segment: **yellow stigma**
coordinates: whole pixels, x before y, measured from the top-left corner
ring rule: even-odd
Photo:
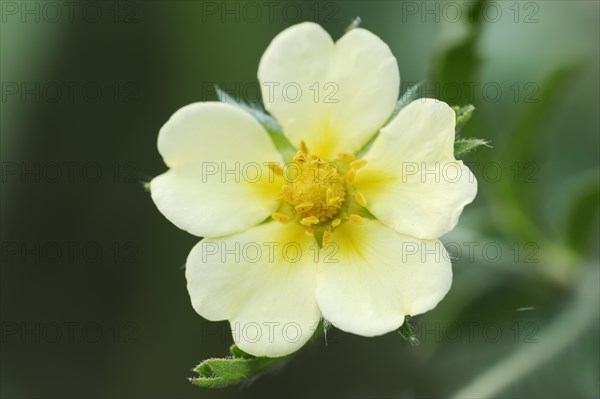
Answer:
[[[287,194],[291,204],[294,208],[297,216],[305,221],[303,224],[310,222],[314,224],[332,219],[339,211],[346,195],[344,179],[340,176],[338,165],[335,163],[325,162],[317,157],[310,162],[299,162],[299,172],[289,188]],[[298,159],[306,159],[302,155]]]

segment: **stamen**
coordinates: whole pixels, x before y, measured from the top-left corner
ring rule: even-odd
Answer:
[[[357,225],[363,224],[365,223],[365,219],[360,216],[355,214],[351,214],[349,217],[349,221],[354,224],[359,224]]]
[[[314,232],[312,228],[308,228],[305,230],[305,234],[310,237],[314,237]]]
[[[284,224],[288,224],[291,219],[289,216],[281,213],[276,212],[271,215],[272,219],[276,221],[280,222]]]
[[[350,185],[354,183],[356,175],[356,170],[354,169],[350,169],[347,174],[346,177],[346,181],[348,185]]]
[[[337,218],[335,219],[331,222],[331,226],[334,228],[340,225],[341,223],[341,219]]]
[[[342,161],[351,161],[355,159],[355,158],[354,154],[348,153],[341,153],[337,154],[337,159],[341,160]]]
[[[309,153],[308,149],[304,140],[301,140],[299,144],[300,151],[301,151],[305,154],[309,154]]]
[[[299,212],[304,212],[309,210],[313,208],[314,204],[315,203],[310,202],[306,202],[299,205],[295,206],[295,210]]]
[[[288,186],[284,185],[281,189],[281,195],[283,199],[287,202],[291,204],[293,201],[292,194],[290,191]]]
[[[283,169],[279,164],[275,163],[270,163],[269,162],[268,167],[275,175],[279,176],[283,176]]]
[[[294,160],[299,163],[304,163],[306,160],[305,155],[306,154],[301,151],[298,151],[294,157]]]
[[[351,169],[357,170],[363,167],[367,164],[368,160],[366,159],[362,159],[354,161],[350,164]]]
[[[333,197],[328,201],[328,205],[332,206],[337,207],[341,206],[343,200],[339,197]]]
[[[310,166],[316,166],[318,167],[319,165],[325,163],[318,157],[314,158],[316,159],[311,160],[310,164],[312,165]]]
[[[334,193],[332,189],[330,188],[328,188],[326,192],[326,201],[328,205],[330,202],[334,197]]]
[[[319,223],[319,219],[315,216],[314,215],[312,216],[303,218],[302,220],[301,218],[300,224],[307,226],[313,225]]]
[[[324,231],[322,239],[322,246],[324,247],[329,244],[332,240],[333,236],[333,234],[331,231],[327,230],[325,231]]]
[[[355,194],[355,197],[356,201],[360,206],[365,207],[366,207],[367,203],[366,199],[362,193],[357,191]]]

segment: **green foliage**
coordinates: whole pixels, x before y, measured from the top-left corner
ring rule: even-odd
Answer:
[[[540,160],[540,155],[538,142],[544,132],[542,125],[554,111],[562,91],[576,70],[573,66],[558,68],[540,85],[541,89],[538,101],[524,106],[513,127],[505,133],[505,138],[497,152],[496,158],[499,163],[508,167],[515,167],[523,168],[527,165],[537,168]],[[524,179],[501,179],[491,187],[496,195],[491,197],[492,206],[496,207],[496,213],[499,217],[497,221],[499,226],[508,234],[523,241],[538,241],[548,238],[537,220],[533,217],[537,212],[537,187]]]
[[[565,238],[568,245],[579,254],[584,255],[590,243],[590,237],[597,240],[598,231],[594,231],[597,225],[600,205],[600,184],[597,171],[581,188],[573,192],[564,229]]]
[[[478,77],[481,60],[477,50],[477,45],[483,25],[483,10],[487,2],[486,0],[480,0],[475,2],[465,3],[461,6],[465,17],[457,22],[447,22],[442,24],[442,30],[439,36],[440,40],[433,56],[432,68],[429,75],[429,81],[435,83],[441,87],[475,81]],[[464,103],[472,101],[468,96],[467,92],[463,91],[461,97],[451,99],[459,103]],[[445,90],[441,90],[437,96],[440,100],[448,102],[450,98],[444,98]]]
[[[194,370],[200,376],[189,380],[194,384],[201,387],[212,388],[220,388],[245,382],[257,377],[265,372],[285,363],[288,357],[269,358],[265,357],[255,357],[239,349],[236,345],[231,345],[230,350],[231,356],[224,358],[214,358],[208,359],[200,363]]]

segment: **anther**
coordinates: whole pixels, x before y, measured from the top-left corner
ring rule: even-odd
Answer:
[[[364,224],[365,222],[365,220],[360,216],[355,214],[351,214],[349,217],[349,221],[354,224]]]
[[[284,185],[281,189],[281,195],[284,200],[289,203],[292,203],[293,201],[291,193],[288,187],[289,186]]]
[[[362,193],[357,191],[355,194],[355,197],[356,201],[360,206],[365,207],[366,207],[367,203],[366,199]]]
[[[341,204],[342,203],[342,199],[339,197],[333,197],[326,203],[331,206],[335,206],[339,207]]]
[[[305,155],[302,151],[298,151],[294,157],[294,159],[296,162],[303,163],[306,161]]]
[[[316,157],[310,162],[311,166],[315,166],[316,165],[317,167],[322,164],[325,163],[318,157]]]
[[[329,187],[326,191],[326,201],[328,205],[330,202],[334,197],[334,193],[332,189],[330,188]]]
[[[350,169],[347,174],[346,177],[346,181],[349,185],[353,184],[356,176],[356,170],[354,169]]]
[[[334,228],[340,225],[341,223],[341,219],[337,218],[335,219],[331,222],[331,226]]]
[[[332,240],[333,236],[333,234],[331,231],[327,230],[323,232],[322,242],[322,246],[324,247],[329,244]]]
[[[359,160],[353,161],[350,165],[351,168],[355,170],[357,170],[363,167],[368,163],[367,159],[361,159]]]
[[[309,216],[311,217],[306,217],[302,219],[301,218],[300,224],[307,226],[309,226],[320,223],[319,222],[319,219],[315,216]]]
[[[283,169],[279,164],[275,163],[269,163],[268,166],[271,171],[276,175],[279,176],[283,176]]]
[[[279,222],[286,224],[292,219],[289,216],[281,213],[276,212],[271,215],[272,219]]]
[[[355,159],[355,158],[354,154],[348,153],[339,153],[336,158],[342,161],[351,161]]]
[[[312,228],[308,228],[305,230],[305,234],[310,237],[314,237],[314,230],[313,232]]]
[[[307,154],[309,153],[308,149],[304,140],[301,140],[299,145],[300,151],[301,151],[305,154]]]
[[[305,202],[296,206],[295,205],[295,210],[299,212],[304,212],[309,210],[313,208],[314,204],[315,203],[309,202]]]

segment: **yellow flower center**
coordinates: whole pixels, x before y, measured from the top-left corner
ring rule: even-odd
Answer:
[[[332,219],[339,211],[345,198],[346,192],[345,184],[339,172],[339,164],[332,162],[324,162],[319,159],[299,163],[298,167],[299,174],[289,187],[291,203],[294,207],[295,212],[301,219],[305,218],[314,217],[320,222],[323,222]]]
[[[281,196],[285,202],[280,211],[273,214],[271,218],[283,223],[287,223],[293,219],[307,227],[306,231],[307,235],[314,236],[320,241],[322,245],[326,245],[333,239],[333,230],[345,220],[355,224],[360,224],[364,223],[363,217],[351,212],[358,207],[366,207],[366,200],[363,195],[352,187],[357,170],[366,165],[366,160],[353,161],[355,156],[351,154],[339,154],[335,161],[325,161],[315,154],[310,155],[305,145],[301,142],[300,149],[287,168],[286,178],[287,184],[282,187]],[[272,165],[272,169],[279,175],[283,175],[283,169],[276,165]]]

